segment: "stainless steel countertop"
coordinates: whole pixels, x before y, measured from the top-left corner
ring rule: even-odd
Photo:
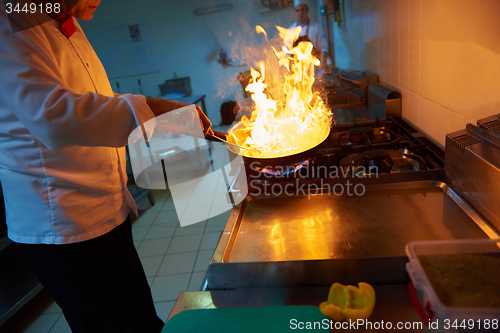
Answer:
[[[320,287],[328,286],[335,282],[353,284],[362,281],[377,285],[408,284],[409,278],[405,270],[406,257],[405,248],[410,241],[460,239],[498,237],[498,232],[442,180],[400,182],[365,183],[366,193],[361,196],[335,195],[325,191],[314,195],[249,196],[233,209],[207,271],[208,288],[213,289]]]
[[[263,197],[252,198],[243,205],[241,211],[244,215],[240,223],[231,252],[223,257],[223,262],[255,262],[278,261],[405,256],[405,247],[407,243],[416,240],[487,238],[485,234],[447,194],[441,183],[426,183],[416,182],[389,186],[367,185],[365,194],[361,196],[341,196],[320,194],[309,196]]]

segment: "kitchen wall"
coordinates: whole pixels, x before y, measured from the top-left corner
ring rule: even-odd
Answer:
[[[145,1],[123,0],[103,0],[92,20],[80,23],[84,29],[133,20],[139,18],[146,19],[149,23],[159,64],[160,72],[110,80],[113,87],[116,91],[116,80],[120,85],[120,92],[139,93],[138,79],[141,80],[143,94],[157,97],[160,93],[158,85],[173,77],[175,71],[178,77],[190,76],[194,94],[206,94],[206,99],[208,114],[213,123],[218,124],[220,120],[220,106],[226,99],[236,100],[243,97],[242,89],[236,78],[239,73],[245,71],[249,67],[230,67],[224,68],[214,59],[208,59],[214,51],[218,53],[221,47],[229,51],[233,48],[232,58],[241,57],[243,41],[246,45],[260,43],[264,40],[262,36],[255,33],[255,25],[260,24],[272,36],[276,33],[275,25],[288,26],[295,21],[294,8],[271,11],[264,11],[260,1],[252,0],[151,0]],[[233,3],[233,10],[201,16],[194,16],[193,10],[225,3]],[[98,33],[89,36],[90,42],[103,43]],[[317,19],[317,6],[311,0],[311,15]],[[242,63],[236,58],[235,65]]]
[[[346,21],[340,28],[335,24],[334,31],[336,64],[340,67],[366,70],[379,74],[381,82],[401,90],[403,98],[403,117],[422,130],[440,144],[444,146],[446,133],[465,128],[466,122],[475,123],[481,117],[500,113],[500,38],[500,0],[344,0]]]

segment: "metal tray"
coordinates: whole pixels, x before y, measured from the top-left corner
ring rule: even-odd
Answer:
[[[210,289],[254,287],[324,286],[334,282],[355,283],[361,281],[378,284],[405,283],[409,281],[404,268],[406,261],[405,247],[408,242],[420,240],[438,240],[498,237],[497,232],[443,181],[414,181],[410,182],[365,185],[366,191],[362,196],[336,195],[327,191],[313,195],[249,196],[233,209],[207,272],[208,285]]]

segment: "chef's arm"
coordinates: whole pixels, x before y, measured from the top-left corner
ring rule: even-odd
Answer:
[[[166,99],[162,98],[147,98],[146,101],[148,105],[155,115],[158,116],[176,109],[191,105],[190,104]],[[202,127],[204,135],[213,134],[211,127],[211,123],[207,116],[203,113],[200,107],[196,105],[197,114]],[[187,120],[188,123],[192,123],[196,119]]]
[[[20,31],[15,37],[9,27],[0,27],[0,33],[4,36],[0,53],[0,107],[5,107],[17,117],[35,138],[49,148],[60,148],[67,145],[121,147],[128,144],[128,138],[133,129],[153,118],[154,114],[147,105],[144,97],[128,94],[119,97],[107,96],[91,91],[78,93],[69,88],[57,66],[57,62],[48,45],[46,50],[34,43]],[[82,66],[79,62],[74,66]]]
[[[124,95],[118,98],[105,96],[91,92],[80,94],[74,93],[67,87],[53,83],[24,83],[20,85],[10,84],[10,88],[0,85],[1,95],[10,94],[10,99],[7,103],[8,107],[32,134],[48,148],[61,148],[67,145],[121,147],[126,146],[132,130],[154,117],[146,103],[144,98],[132,95]],[[0,98],[6,100],[8,96],[1,96]]]

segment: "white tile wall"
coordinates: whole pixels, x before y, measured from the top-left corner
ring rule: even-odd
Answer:
[[[428,135],[432,135],[433,131],[433,127],[435,126],[435,114],[434,110],[435,104],[431,101],[425,98],[420,96],[419,108],[418,113],[418,126]]]
[[[407,119],[416,126],[419,127],[419,122],[418,122],[420,106],[420,100],[419,95],[411,92],[409,94],[409,105],[408,110],[409,110]]]
[[[466,123],[465,116],[461,114],[450,110],[450,128],[451,132],[452,132],[460,130],[464,128],[463,124],[465,124]]]
[[[409,81],[409,0],[398,0],[398,5],[399,37],[399,82],[401,89],[408,89]]]
[[[469,0],[390,0],[368,1],[346,1],[346,14],[347,22],[340,28],[335,28],[335,52],[339,67],[368,70],[378,74],[381,81],[401,90],[403,97],[403,117],[435,140],[440,145],[444,146],[446,134],[464,128],[467,122],[475,123],[479,118],[500,113],[500,33],[500,21],[497,17],[500,10],[500,1],[485,1],[477,2],[471,7]],[[365,59],[358,55],[366,55]]]
[[[398,14],[399,8],[399,0],[390,0],[389,5],[389,15],[388,19],[389,21],[390,47],[390,71],[390,81],[394,86],[399,86],[399,22],[399,18]]]
[[[436,140],[443,145],[445,142],[446,134],[454,131],[451,126],[451,116],[452,114],[450,110],[438,104],[434,104],[434,123],[431,135]]]

